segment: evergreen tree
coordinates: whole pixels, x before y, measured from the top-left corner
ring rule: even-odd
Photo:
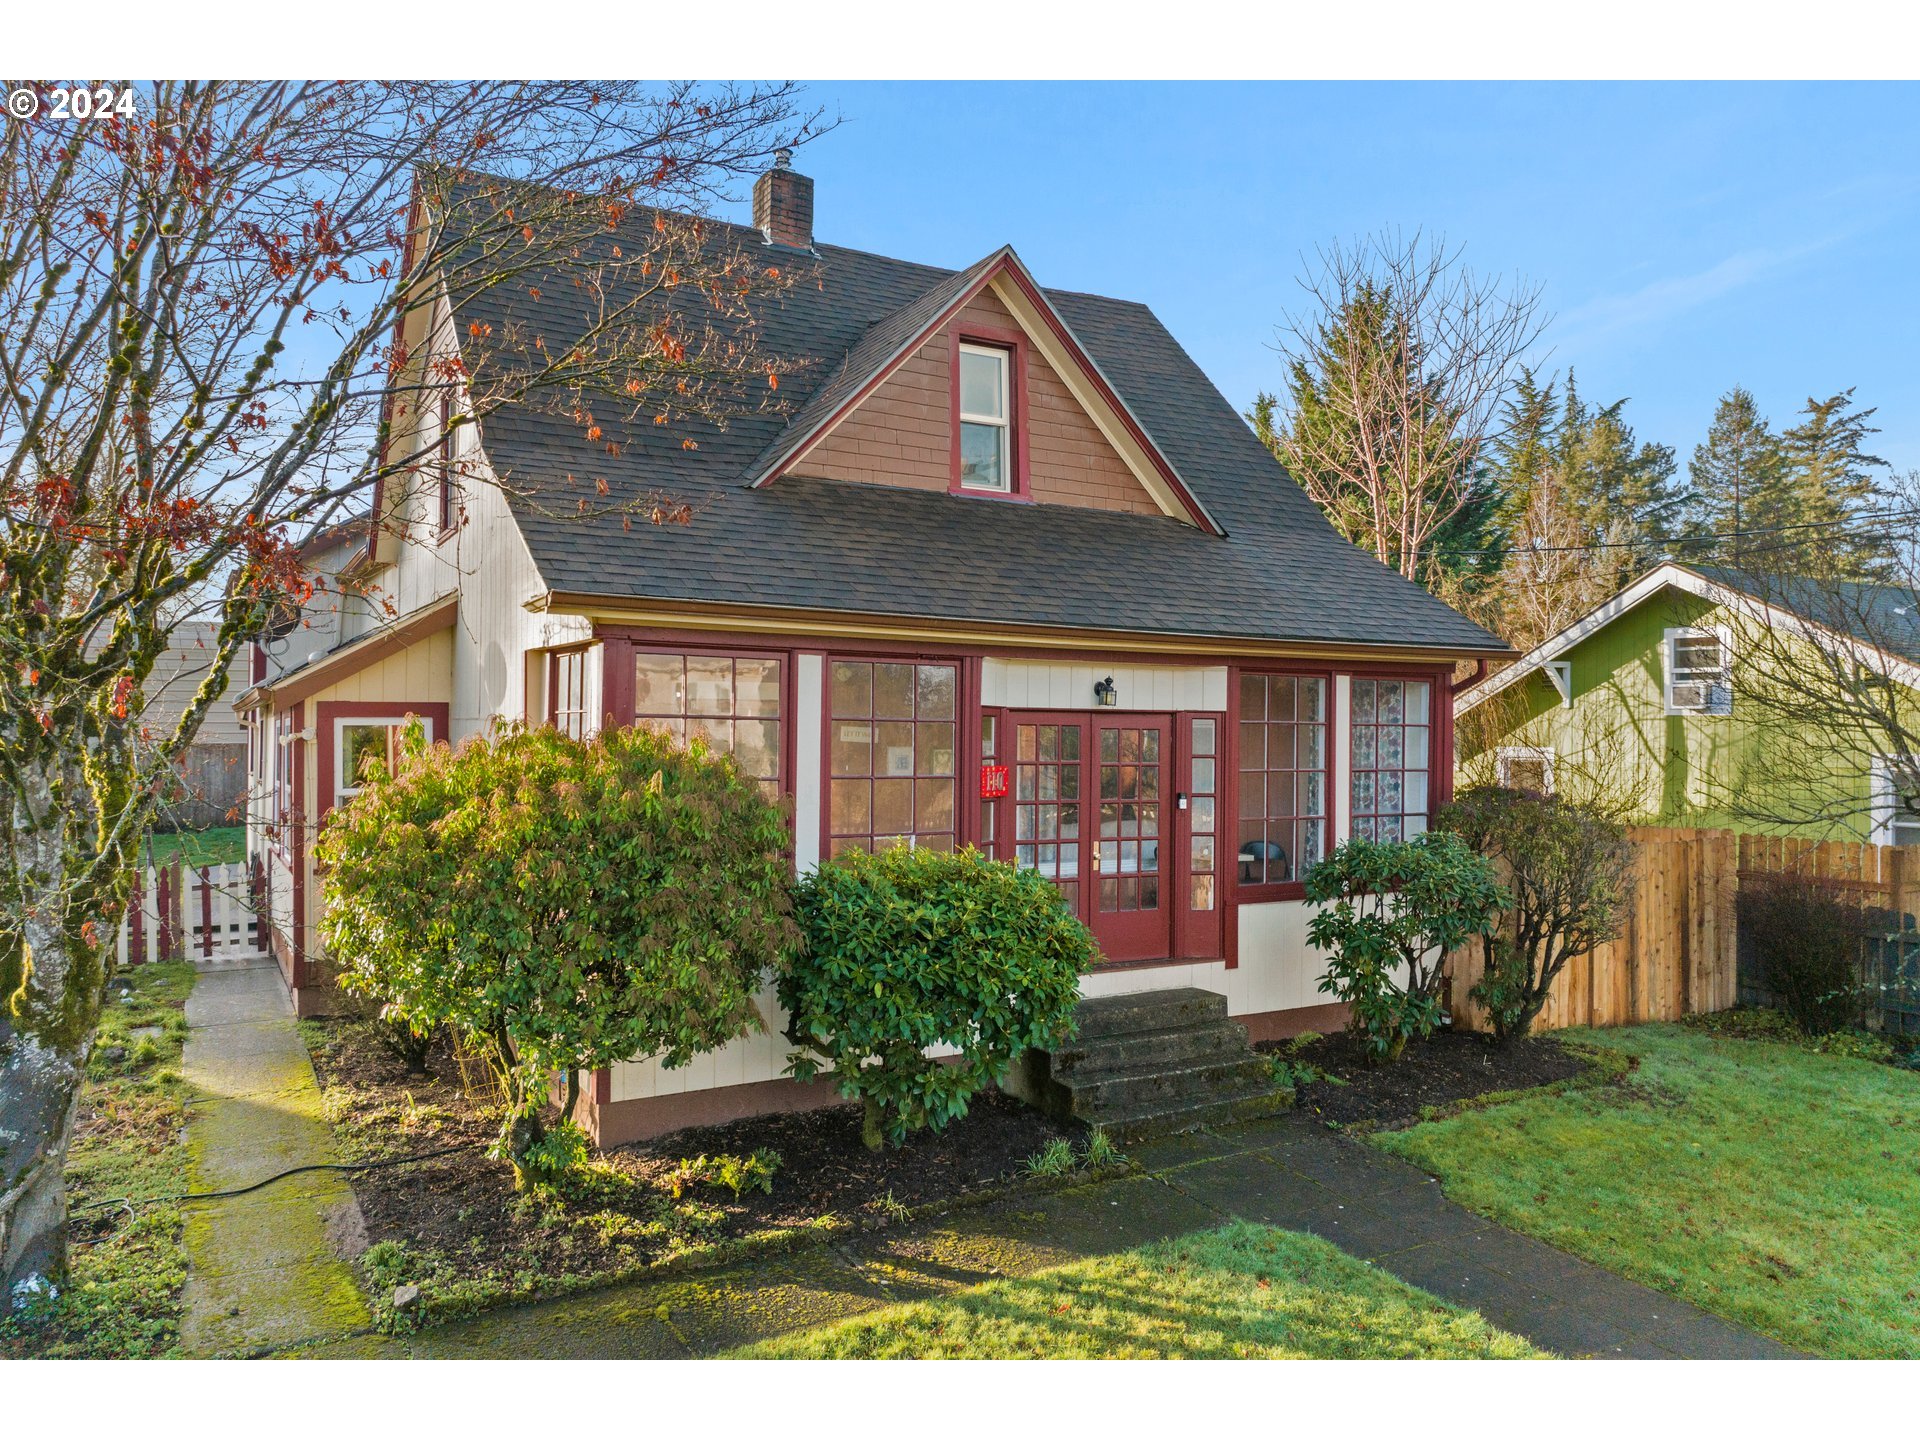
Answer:
[[[1805,418],[1781,437],[1793,518],[1785,522],[1802,528],[1783,534],[1777,548],[1769,552],[1770,568],[1849,578],[1870,578],[1885,572],[1893,557],[1886,526],[1875,523],[1870,514],[1885,496],[1873,472],[1889,468],[1886,461],[1864,451],[1865,441],[1879,430],[1867,423],[1876,410],[1854,408],[1851,388],[1822,400],[1809,398],[1801,413]]]
[[[1787,484],[1789,471],[1781,442],[1749,391],[1736,385],[1720,398],[1706,440],[1695,448],[1689,467],[1690,489],[1686,557],[1739,566],[1744,564],[1754,539],[1766,543],[1768,534],[1748,535],[1751,531],[1773,532],[1788,522],[1794,508]]]

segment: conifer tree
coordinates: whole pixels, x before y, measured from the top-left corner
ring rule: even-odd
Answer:
[[[1756,539],[1763,543],[1787,521],[1793,507],[1786,483],[1788,470],[1780,439],[1748,390],[1735,385],[1720,398],[1706,440],[1695,448],[1689,467],[1690,490],[1685,557],[1743,566]]]
[[[1889,469],[1886,461],[1865,451],[1867,437],[1880,432],[1868,423],[1876,410],[1855,408],[1852,387],[1823,399],[1809,398],[1802,410],[1803,420],[1782,436],[1790,503],[1792,531],[1782,535],[1769,567],[1802,574],[1871,579],[1884,573],[1891,561],[1890,541],[1884,526],[1876,525],[1870,515],[1884,495],[1874,471]]]

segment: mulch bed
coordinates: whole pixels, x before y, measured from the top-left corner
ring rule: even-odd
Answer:
[[[1532,1037],[1499,1047],[1487,1036],[1445,1029],[1424,1042],[1410,1045],[1399,1062],[1374,1065],[1348,1034],[1320,1036],[1299,1047],[1288,1041],[1265,1042],[1256,1048],[1268,1053],[1283,1052],[1293,1064],[1316,1066],[1334,1078],[1299,1085],[1296,1104],[1298,1112],[1343,1127],[1399,1129],[1420,1121],[1427,1107],[1440,1106],[1492,1093],[1532,1088],[1579,1076],[1590,1063],[1549,1036]]]
[[[336,1020],[308,1027],[310,1046],[345,1159],[377,1159],[467,1145],[461,1152],[418,1163],[356,1172],[351,1176],[371,1244],[393,1240],[432,1258],[442,1280],[539,1274],[578,1277],[631,1269],[691,1247],[819,1222],[828,1215],[857,1224],[884,1224],[906,1208],[948,1201],[1017,1178],[1026,1162],[1055,1138],[1084,1136],[997,1092],[977,1097],[967,1116],[938,1136],[921,1132],[899,1148],[870,1153],[860,1141],[860,1111],[851,1105],[686,1130],[595,1156],[617,1173],[610,1183],[604,1175],[563,1202],[533,1202],[515,1193],[510,1166],[484,1153],[497,1132],[497,1119],[461,1088],[459,1068],[445,1045],[434,1047],[426,1076],[413,1073],[381,1044],[372,1023]],[[751,1188],[738,1197],[712,1185],[691,1185],[676,1199],[670,1180],[682,1160],[722,1154],[746,1156],[764,1147],[780,1156],[771,1194]]]

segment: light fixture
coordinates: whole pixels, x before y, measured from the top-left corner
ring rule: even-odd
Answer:
[[[1117,707],[1117,691],[1112,677],[1109,676],[1095,683],[1094,694],[1096,704],[1103,707]]]

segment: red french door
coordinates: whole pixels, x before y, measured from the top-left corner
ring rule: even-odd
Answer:
[[[1046,875],[1060,888],[1070,907],[1090,926],[1107,961],[1165,958],[1171,954],[1173,889],[1163,868],[1172,849],[1163,843],[1167,817],[1165,780],[1170,776],[1172,727],[1169,716],[1057,714],[1016,714],[1013,718],[1014,771],[1011,797],[1013,859]]]

